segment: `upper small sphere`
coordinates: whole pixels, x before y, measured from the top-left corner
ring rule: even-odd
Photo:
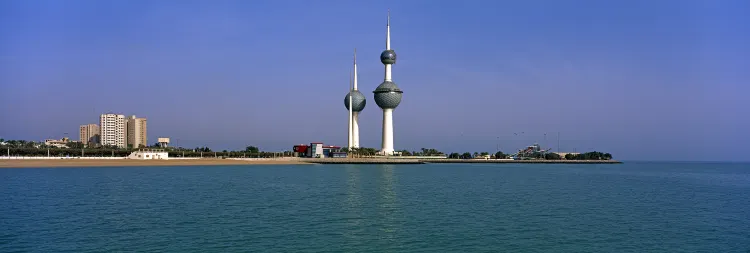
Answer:
[[[366,103],[366,99],[364,95],[358,90],[355,90],[351,92],[352,102],[352,111],[357,112],[361,112],[365,107]],[[349,109],[349,94],[347,94],[344,101],[347,112]]]
[[[395,64],[397,58],[396,54],[394,50],[385,50],[381,53],[380,57],[381,63],[386,64]]]

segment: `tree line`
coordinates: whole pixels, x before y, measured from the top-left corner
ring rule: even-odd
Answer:
[[[400,152],[402,156],[441,156],[445,155],[444,153],[435,149],[431,148],[421,148],[420,151],[414,151],[402,150],[398,151]]]
[[[456,153],[450,153],[447,158],[458,159],[470,159],[484,157],[490,156],[488,157],[492,159],[498,158],[496,159],[504,159],[506,156],[503,152],[499,151],[494,155],[490,155],[490,153],[488,152],[476,152],[470,153],[472,152]]]
[[[0,156],[10,155],[10,156],[55,157],[126,157],[136,150],[118,149],[75,149],[53,148],[46,149],[36,148],[4,148],[0,152]],[[268,158],[288,156],[294,155],[291,151],[279,152],[262,152],[228,151],[208,152],[188,150],[187,151],[171,150],[166,150],[170,157],[203,157],[207,158],[211,157],[234,158]]]
[[[0,139],[0,156],[9,156],[60,157],[126,157],[139,148],[119,148],[115,146],[100,146],[88,148],[79,142],[70,142],[65,145],[69,148],[62,148],[44,145],[44,142],[38,142],[18,140],[8,140]],[[158,143],[147,148],[157,148],[168,152],[170,157],[205,157],[250,158],[269,158],[287,156],[293,156],[293,151],[273,152],[261,151],[257,146],[247,146],[244,150],[230,151],[226,150],[220,151],[213,151],[207,147],[197,147],[193,149],[178,147],[169,147],[163,148],[159,147]]]
[[[65,148],[44,145],[44,142],[37,142],[21,140],[5,140],[0,137],[0,147],[4,152],[0,151],[0,156],[41,156],[64,157],[76,157],[80,156],[91,157],[124,157],[138,149],[134,148],[119,148],[115,146],[100,146],[88,148],[79,142],[68,142]],[[161,148],[158,142],[148,147],[162,149],[168,152],[170,157],[216,157],[239,158],[268,158],[294,155],[293,151],[273,152],[262,151],[256,146],[246,146],[244,150],[228,151],[214,151],[208,147],[198,147],[190,149],[181,147],[171,147]],[[612,160],[612,154],[594,151],[580,154],[567,154],[563,157],[556,153],[533,153],[523,159],[570,160]],[[451,153],[446,156],[453,159],[471,159],[489,156],[490,159],[507,159],[510,155],[499,151],[492,155],[488,152],[477,152]],[[399,150],[402,156],[445,156],[444,152],[431,148],[422,148],[418,151]],[[376,155],[378,150],[374,148],[361,147],[359,148],[342,148],[341,152],[346,152],[355,157],[368,157]]]
[[[357,148],[347,148],[345,147],[341,149],[341,152],[345,152],[352,155],[354,157],[368,157],[376,155],[378,151],[374,148],[361,147]]]
[[[566,154],[565,157],[566,160],[611,160],[613,156],[609,153],[605,153],[599,152],[593,151],[595,152],[590,152],[579,154]]]

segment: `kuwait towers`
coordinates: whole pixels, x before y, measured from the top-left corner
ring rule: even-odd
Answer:
[[[350,88],[349,92],[346,96],[344,102],[346,107],[349,112],[348,148],[359,148],[359,135],[358,118],[359,114],[365,107],[366,103],[366,99],[364,95],[358,90],[357,83],[357,79],[356,48],[354,52],[353,75],[353,80],[350,80]]]
[[[394,153],[393,136],[393,110],[400,104],[402,97],[402,92],[392,80],[391,70],[396,61],[396,55],[395,51],[391,49],[390,42],[390,12],[388,12],[387,30],[386,39],[386,49],[381,53],[380,57],[381,63],[385,64],[385,75],[384,82],[382,83],[373,91],[376,104],[383,110],[382,143],[382,148],[380,152],[384,155],[390,155]],[[364,106],[364,101],[362,104],[362,109]]]

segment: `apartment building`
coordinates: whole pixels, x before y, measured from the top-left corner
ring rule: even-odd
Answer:
[[[80,142],[88,147],[94,147],[100,143],[100,132],[99,125],[95,124],[89,124],[85,125],[81,125],[79,134]]]
[[[120,148],[126,148],[126,119],[124,115],[121,115],[110,113],[106,114],[102,114],[100,117],[100,123],[99,127],[100,131],[100,144],[104,146],[116,146]]]
[[[127,145],[134,148],[144,147],[148,146],[147,137],[147,118],[137,118],[134,114],[128,118],[126,123],[127,131]]]

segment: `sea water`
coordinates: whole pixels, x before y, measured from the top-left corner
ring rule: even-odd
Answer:
[[[0,252],[748,252],[750,248],[750,165],[735,163],[630,163],[602,165],[498,164],[364,165],[309,165],[71,168],[33,169],[0,169]]]

